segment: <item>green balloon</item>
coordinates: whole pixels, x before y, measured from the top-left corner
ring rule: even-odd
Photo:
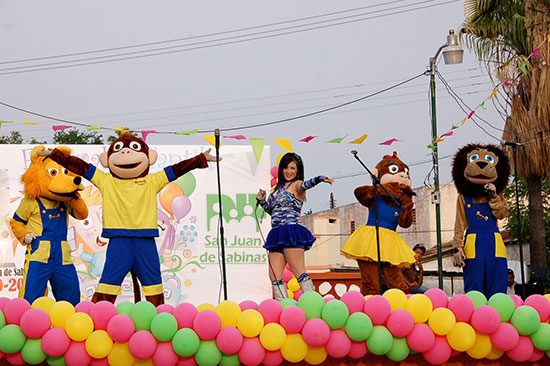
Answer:
[[[13,324],[9,324],[0,329],[0,351],[7,353],[13,353],[17,352],[25,345],[26,337],[18,325]]]
[[[345,330],[348,335],[352,340],[357,341],[364,341],[369,338],[371,334],[373,329],[373,325],[371,320],[367,314],[360,312],[352,313],[347,320]],[[331,300],[327,305],[332,302],[336,300]]]
[[[300,308],[304,311],[307,320],[314,318],[321,318],[322,309],[325,305],[324,299],[320,294],[315,291],[307,291],[300,296],[297,303]]]
[[[541,323],[537,331],[530,336],[532,342],[535,347],[540,350],[546,351],[550,351],[550,324],[546,323]]]
[[[174,181],[183,191],[185,195],[185,196],[190,197],[190,196],[194,191],[196,187],[196,180],[194,176],[191,172],[188,172]]]
[[[372,333],[366,341],[367,347],[370,352],[376,355],[384,355],[390,351],[392,347],[393,343],[393,336],[386,327],[379,325],[373,326]]]
[[[298,302],[296,300],[288,298],[286,298],[281,301],[280,302],[281,305],[283,310],[290,306],[298,306]]]
[[[508,322],[512,315],[515,309],[515,305],[512,299],[507,294],[501,293],[497,293],[489,298],[488,305],[493,307],[499,312],[500,316],[501,322]]]
[[[178,329],[178,324],[176,318],[172,314],[168,313],[160,313],[154,317],[151,323],[151,331],[157,340],[161,342],[171,341]]]
[[[195,331],[189,328],[182,328],[176,332],[172,340],[172,346],[176,354],[182,357],[189,357],[196,353],[200,345],[200,341],[198,336]]]
[[[36,365],[41,363],[46,360],[47,356],[42,349],[41,343],[41,339],[28,339],[23,347],[21,351],[21,355],[23,359],[28,364],[32,365]]]
[[[1,309],[0,311],[0,329],[4,327],[6,323],[5,322],[5,317]]]
[[[66,364],[64,360],[64,356],[55,357],[47,356],[47,360],[46,360],[49,366],[66,366]]]
[[[150,331],[151,325],[153,319],[157,314],[155,306],[151,303],[147,301],[140,301],[134,305],[130,312],[130,316],[134,322],[136,331],[143,330]]]
[[[345,325],[348,319],[349,315],[349,310],[346,304],[340,300],[335,299],[330,301],[323,306],[321,314],[321,318],[328,324],[331,329],[339,329]]]
[[[514,312],[511,318],[510,322],[516,329],[520,335],[530,335],[535,333],[539,328],[540,324],[540,317],[537,311],[533,308],[529,306],[519,306]]]
[[[409,347],[406,341],[406,338],[394,338],[392,346],[390,350],[386,355],[389,359],[395,362],[399,362],[404,360],[409,354]]]
[[[135,304],[129,301],[125,301],[116,305],[116,309],[118,314],[123,314],[129,316],[131,311]]]
[[[484,294],[478,291],[474,290],[467,292],[466,294],[473,302],[474,305],[474,309],[476,309],[480,306],[485,305],[487,305],[487,300]]]
[[[237,366],[241,365],[241,363],[239,359],[237,353],[229,355],[225,354],[222,354],[221,360],[220,362],[220,366]]]
[[[207,341],[201,341],[198,349],[194,356],[196,361],[199,366],[215,366],[219,364],[221,360],[222,356],[222,352],[218,348],[214,340],[209,340]]]

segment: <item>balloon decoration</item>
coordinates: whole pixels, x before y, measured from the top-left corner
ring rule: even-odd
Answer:
[[[184,195],[183,189],[178,185],[174,183],[169,183],[160,191],[159,196],[159,200],[162,206],[169,214],[173,215],[172,207],[172,203],[175,197],[179,196]]]
[[[188,172],[174,181],[174,183],[178,185],[183,191],[183,193],[186,197],[190,197],[191,195],[194,191],[196,187],[196,180],[192,172]]]

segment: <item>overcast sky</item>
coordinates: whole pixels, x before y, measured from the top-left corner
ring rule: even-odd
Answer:
[[[276,1],[96,1],[90,2],[5,0],[0,2],[0,101],[41,114],[68,120],[114,128],[121,125],[137,130],[180,131],[248,126],[307,114],[367,95],[418,75],[426,70],[429,59],[446,40],[449,29],[458,29],[464,20],[463,1],[425,0],[330,1],[326,0]],[[414,188],[422,186],[432,166],[430,157],[431,127],[429,108],[429,76],[423,76],[390,91],[336,110],[271,126],[229,131],[221,134],[264,138],[272,148],[270,167],[284,150],[274,144],[273,138],[288,138],[305,161],[306,177],[322,174],[336,178],[333,186],[324,185],[309,192],[305,208],[316,211],[328,208],[330,192],[334,192],[337,206],[354,202],[353,188],[370,183],[366,175],[349,176],[364,170],[349,152],[354,148],[368,167],[373,167],[384,155],[396,150],[403,161],[410,165]],[[439,65],[439,71],[466,104],[475,109],[490,93],[492,85],[473,54],[466,50],[463,65]],[[25,138],[34,137],[51,142],[53,125],[65,124],[0,106],[0,120],[18,122],[1,125],[1,135],[20,129]],[[450,156],[462,145],[472,142],[498,142],[469,121],[439,145],[441,183],[451,183]],[[437,114],[439,135],[466,116],[437,80]],[[206,144],[201,135],[185,136],[163,134],[148,136],[148,144]],[[475,112],[498,129],[478,121],[488,132],[500,139],[504,122],[488,102],[486,111],[480,108]],[[366,133],[368,137],[360,146],[348,143]],[[393,138],[401,140],[389,147],[378,143]],[[69,59],[88,64],[75,67],[63,62]],[[329,139],[346,136],[341,144],[328,144]],[[222,139],[223,144],[247,144],[246,140],[241,141]],[[308,135],[319,136],[309,143],[297,142]],[[41,126],[22,125],[23,120],[42,122]],[[43,58],[75,53],[82,53],[71,57]],[[89,52],[113,48],[111,52]],[[117,58],[127,58],[121,61],[105,62]],[[119,55],[113,58],[100,58],[108,55]]]

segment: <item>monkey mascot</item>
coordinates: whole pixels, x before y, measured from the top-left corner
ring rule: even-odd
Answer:
[[[495,145],[470,144],[461,148],[456,154],[453,161],[452,172],[453,179],[458,192],[455,229],[453,245],[453,261],[455,266],[463,267],[464,279],[464,292],[476,290],[484,293],[488,298],[498,292],[506,293],[507,285],[507,260],[506,249],[497,225],[497,220],[505,217],[508,211],[507,203],[502,193],[508,182],[510,171],[508,159],[502,150]]]
[[[157,161],[157,152],[149,149],[148,145],[141,139],[127,133],[123,135],[111,144],[107,152],[100,155],[100,164],[109,169],[110,174],[105,173],[94,166],[74,156],[70,156],[57,148],[51,152],[50,157],[61,165],[91,181],[101,192],[103,197],[103,229],[102,236],[109,239],[104,269],[92,302],[104,300],[114,303],[117,295],[121,294],[121,285],[127,273],[133,271],[141,283],[143,293],[148,301],[156,305],[164,303],[164,298],[159,259],[154,238],[158,236],[157,215],[157,194],[164,186],[193,169],[208,167],[208,161],[217,161],[210,153],[210,149],[194,157],[165,168],[158,172],[149,174],[149,167]],[[136,299],[140,297],[135,293]]]
[[[399,206],[394,203],[382,187],[377,187],[377,206],[379,221],[380,257],[383,277],[390,288],[396,288],[406,291],[408,287],[401,270],[415,263],[415,254],[395,230],[398,225],[405,228],[410,227],[413,221],[412,213],[413,209],[411,182],[408,166],[397,157],[397,151],[390,155],[385,155],[372,171],[391,195],[397,199]],[[378,270],[377,234],[375,226],[376,216],[374,211],[375,199],[373,186],[362,186],[355,189],[354,193],[357,200],[369,209],[368,221],[351,235],[341,249],[341,253],[346,257],[357,260],[361,275],[361,294],[366,295],[378,294],[380,288]]]

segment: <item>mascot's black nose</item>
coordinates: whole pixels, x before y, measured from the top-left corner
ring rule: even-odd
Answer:
[[[475,163],[482,169],[483,169],[489,164],[486,162],[480,162],[482,161]]]
[[[82,180],[83,179],[79,176],[75,177],[73,181],[75,185],[80,185]]]

